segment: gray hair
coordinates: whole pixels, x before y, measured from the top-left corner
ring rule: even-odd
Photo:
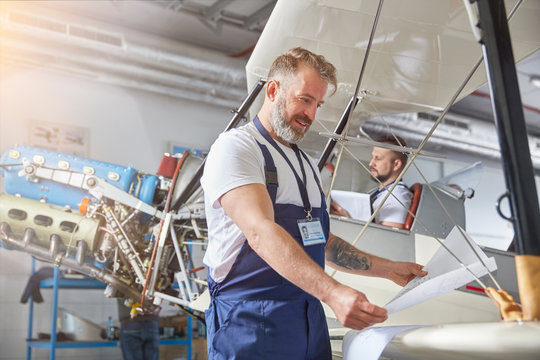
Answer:
[[[300,47],[297,47],[290,50],[286,53],[279,56],[275,59],[270,68],[268,75],[268,80],[278,79],[279,80],[286,81],[296,74],[299,65],[304,64],[308,65],[318,73],[321,79],[333,86],[332,94],[334,94],[337,88],[336,68],[322,56]]]

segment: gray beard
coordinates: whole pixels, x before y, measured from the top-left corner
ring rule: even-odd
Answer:
[[[284,97],[280,96],[277,100],[276,106],[272,109],[270,116],[270,122],[273,130],[276,135],[283,140],[289,143],[296,143],[304,137],[304,133],[299,133],[295,132],[287,122],[285,115],[285,101]]]

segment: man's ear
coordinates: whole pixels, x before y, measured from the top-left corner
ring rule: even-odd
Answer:
[[[270,99],[272,102],[277,96],[277,94],[279,86],[279,82],[276,80],[271,80],[267,82],[266,89],[266,97]]]
[[[403,163],[402,163],[401,159],[397,158],[398,159],[394,159],[393,166],[393,171],[395,172],[399,171],[402,167]]]

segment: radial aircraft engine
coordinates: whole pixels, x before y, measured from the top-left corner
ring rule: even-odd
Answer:
[[[183,194],[190,173],[202,164],[202,159],[189,152],[176,156],[165,154],[156,174],[146,174],[130,166],[126,167],[34,147],[20,146],[7,150],[0,158],[0,171],[3,175],[5,192],[0,194],[0,244],[7,249],[27,252],[37,259],[89,276],[107,284],[105,295],[111,297],[123,297],[130,302],[141,304],[144,311],[155,310],[163,299],[185,307],[196,299],[202,290],[202,281],[198,279],[191,252],[194,243],[203,244],[206,237],[206,225],[201,191],[195,191],[176,210],[174,203]]]

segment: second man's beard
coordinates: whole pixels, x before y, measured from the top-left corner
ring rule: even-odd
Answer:
[[[295,131],[287,121],[285,113],[285,97],[279,96],[274,107],[271,112],[270,116],[270,120],[272,128],[275,134],[280,138],[289,143],[296,143],[302,139],[305,133],[301,131]]]
[[[389,173],[387,174],[380,174],[376,176],[373,175],[372,174],[371,179],[379,184],[383,184],[384,183],[390,178],[391,174]]]

